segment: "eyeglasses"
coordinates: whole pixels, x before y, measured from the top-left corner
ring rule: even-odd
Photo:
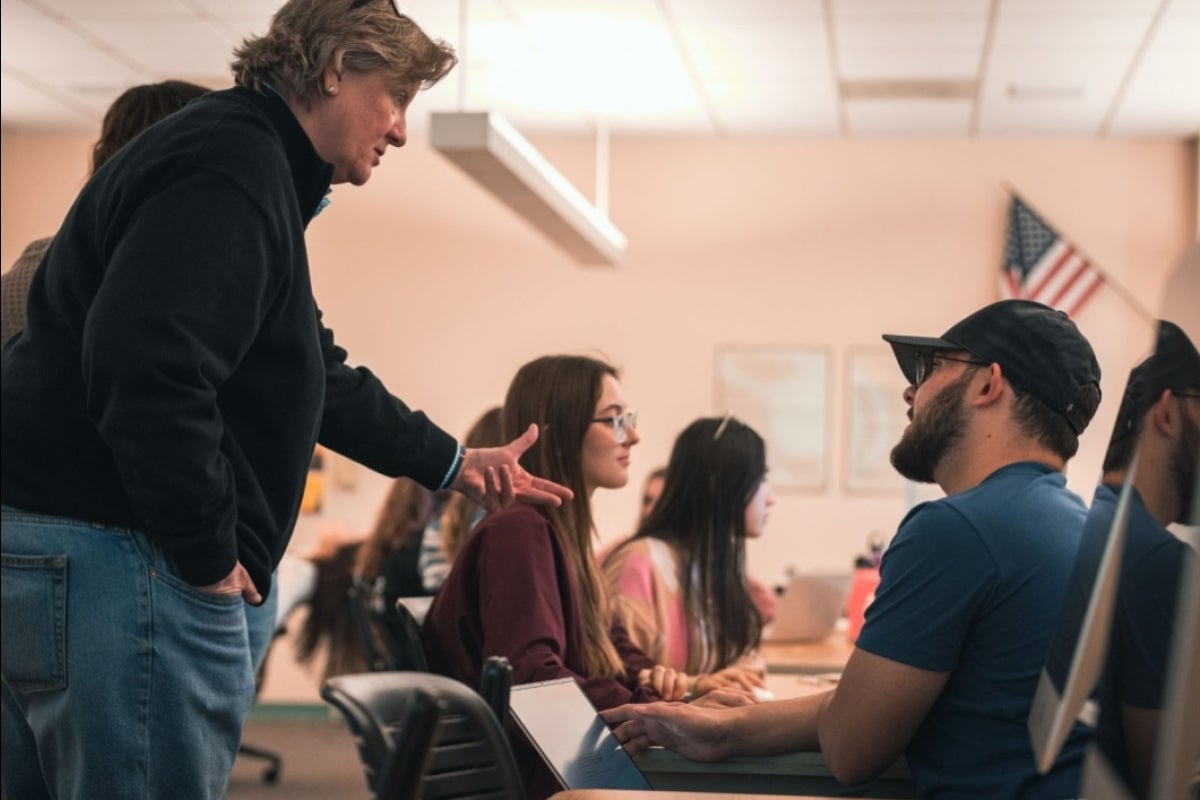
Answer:
[[[1177,397],[1196,399],[1200,399],[1200,394],[1186,392],[1180,391],[1172,391],[1173,395]]]
[[[982,361],[977,359],[966,359],[953,357],[934,352],[917,353],[915,365],[913,387],[920,387],[939,366],[941,362],[950,361],[968,364],[974,366],[988,366],[989,362]]]
[[[597,423],[606,423],[612,426],[616,442],[621,445],[627,441],[629,432],[637,429],[637,412],[628,410],[620,414],[610,417],[601,417],[595,418],[590,422]]]

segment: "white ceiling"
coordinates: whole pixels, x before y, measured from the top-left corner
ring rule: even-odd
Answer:
[[[409,126],[419,132],[433,110],[498,110],[525,133],[593,133],[601,124],[615,134],[862,136],[976,136],[1043,135],[1101,136],[1189,136],[1200,130],[1200,0],[457,0],[400,0],[401,8],[432,34],[457,47],[464,61],[448,78],[418,99]],[[245,36],[262,32],[280,0],[0,0],[0,109],[6,130],[93,129],[116,94],[137,83],[180,77],[217,88],[228,85],[231,49]]]

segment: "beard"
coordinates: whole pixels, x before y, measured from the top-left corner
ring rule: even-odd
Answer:
[[[971,375],[969,371],[953,383],[946,386],[930,403],[920,420],[914,416],[912,422],[891,452],[890,461],[894,469],[907,479],[922,483],[935,483],[934,471],[945,456],[962,438],[966,423],[966,415],[963,402]]]
[[[1183,428],[1172,454],[1169,467],[1169,474],[1180,502],[1180,512],[1174,521],[1183,524],[1194,524],[1192,518],[1196,496],[1196,484],[1198,460],[1200,456],[1200,426],[1185,411],[1182,416]]]

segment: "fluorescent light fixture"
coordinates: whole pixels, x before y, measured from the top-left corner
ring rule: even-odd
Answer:
[[[979,83],[971,79],[951,80],[935,79],[927,80],[913,79],[891,80],[843,80],[839,81],[840,96],[845,100],[893,100],[906,99],[941,100],[974,99]]]
[[[436,112],[431,115],[430,137],[432,145],[471,177],[580,262],[587,264],[614,264],[619,262],[627,245],[627,238],[523,137],[499,115],[489,112]]]

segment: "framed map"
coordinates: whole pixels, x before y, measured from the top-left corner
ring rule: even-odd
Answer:
[[[715,354],[716,414],[730,413],[756,430],[765,440],[772,487],[777,490],[819,490],[826,487],[829,416],[829,353],[824,349],[776,347],[720,347]]]
[[[903,493],[907,482],[892,467],[889,460],[891,450],[899,440],[908,424],[907,407],[903,399],[903,393],[908,385],[890,349],[848,350],[846,360],[846,399],[847,403],[844,488],[851,492]]]

